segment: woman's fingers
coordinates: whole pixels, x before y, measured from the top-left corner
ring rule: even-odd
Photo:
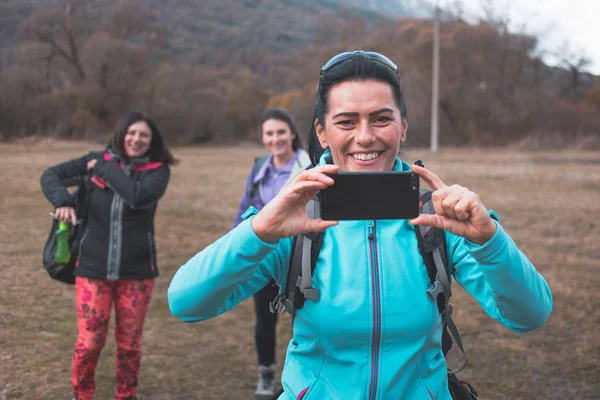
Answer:
[[[73,207],[60,207],[55,210],[55,219],[75,225],[77,220],[75,210]]]
[[[66,212],[65,208],[61,207],[59,208],[57,208],[55,212],[55,218],[60,221],[65,221],[66,216]]]
[[[417,165],[411,165],[411,171],[417,174],[434,190],[445,188],[446,186],[442,180],[438,176],[432,172],[424,168]]]
[[[480,201],[476,194],[468,189],[459,185],[446,186],[436,174],[414,164],[412,171],[419,175],[433,190],[431,200],[436,214],[421,214],[417,218],[410,220],[410,224],[417,225],[430,226],[443,229],[468,239],[475,243],[482,244],[491,238],[496,230],[496,225],[489,216],[485,207]]]
[[[444,218],[448,218],[437,214],[421,214],[417,217],[409,221],[412,225],[417,225],[430,226],[438,228],[445,229]]]
[[[328,173],[332,174],[337,172],[340,169],[334,165],[327,165],[323,166],[301,172],[295,180],[300,181],[305,180],[318,181],[322,182],[330,186],[335,182],[330,176],[326,175]]]
[[[324,189],[329,185],[320,181],[304,180],[303,181],[295,182],[290,186],[289,190],[294,194],[299,195],[311,191],[316,191]]]
[[[314,232],[319,232],[323,231],[328,228],[333,226],[338,225],[339,221],[326,221],[319,218],[320,219],[309,219],[307,223],[306,224],[306,230],[301,233]]]
[[[471,210],[474,206],[477,201],[476,195],[472,192],[467,190],[456,204],[454,208],[456,216],[456,219],[463,221],[468,220],[471,216]]]
[[[74,208],[70,208],[70,217],[71,221],[70,221],[72,225],[76,225],[77,224],[77,220],[76,213]]]
[[[447,215],[443,205],[444,200],[452,193],[452,187],[445,187],[440,189],[433,191],[431,196],[431,200],[436,214],[443,215]]]
[[[268,242],[273,242],[283,237],[294,236],[300,233],[315,231],[322,231],[337,224],[337,221],[324,221],[320,219],[314,220],[306,216],[306,204],[317,192],[326,188],[334,183],[333,179],[325,174],[334,174],[340,169],[334,165],[325,165],[300,172],[291,182],[284,186],[274,199],[269,202],[252,220],[252,227],[259,238]]]
[[[456,185],[454,185],[446,189],[449,189],[445,198],[441,202],[441,206],[444,211],[444,213],[453,219],[458,219],[455,207],[459,202],[463,196],[466,191],[466,188]]]
[[[300,172],[293,180],[290,184],[286,185],[283,190],[287,192],[297,195],[307,194],[309,199],[313,197],[317,192],[326,188],[334,184],[334,180],[325,173],[335,173],[340,169],[335,165],[325,165]]]
[[[328,164],[320,166],[305,171],[316,171],[322,173],[336,173],[339,171],[339,167],[337,165],[331,164]]]

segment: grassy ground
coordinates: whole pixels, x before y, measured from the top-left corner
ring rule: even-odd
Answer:
[[[572,152],[526,153],[513,150],[444,149],[440,155],[414,150],[404,156],[409,160],[420,158],[447,183],[460,183],[477,192],[487,206],[501,214],[503,225],[546,278],[554,293],[554,312],[542,329],[523,335],[513,334],[485,315],[472,298],[457,288],[454,301],[457,319],[471,363],[460,375],[479,389],[483,399],[600,399],[600,239],[600,158],[597,153]],[[186,325],[169,315],[165,290],[178,267],[229,229],[253,158],[261,153],[261,149],[225,148],[187,148],[174,150],[183,163],[173,169],[169,189],[160,204],[156,222],[160,275],[149,312],[144,335],[140,392],[146,400],[173,399],[240,399],[252,397],[256,373],[253,334],[253,305],[249,300],[225,315],[203,323]],[[50,223],[48,212],[52,210],[39,189],[39,176],[45,167],[81,155],[90,148],[83,143],[42,142],[0,145],[3,166],[0,171],[2,228],[0,232],[0,399],[70,399],[70,360],[76,333],[73,287],[50,280],[41,266],[41,252]],[[110,399],[113,393],[115,346],[111,336],[102,355],[97,372],[97,399]],[[279,326],[278,358],[282,364],[285,346],[290,336],[289,319],[285,316]]]

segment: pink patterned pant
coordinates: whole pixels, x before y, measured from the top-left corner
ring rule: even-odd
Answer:
[[[111,280],[76,277],[75,287],[78,322],[78,335],[72,359],[72,381],[74,397],[79,400],[92,400],[95,389],[95,371],[98,359],[107,337],[112,304],[114,301],[116,314],[115,335],[117,347],[116,364],[116,387],[115,400],[135,400],[137,395],[137,386],[141,355],[141,339],[145,317],[149,304],[154,284],[154,279],[138,280]]]

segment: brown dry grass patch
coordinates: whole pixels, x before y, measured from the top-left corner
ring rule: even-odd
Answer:
[[[460,376],[472,382],[485,399],[593,399],[600,395],[600,295],[600,158],[597,153],[575,152],[526,153],[514,150],[446,149],[439,156],[412,149],[404,157],[409,160],[423,157],[427,165],[448,183],[458,182],[476,191],[487,205],[501,214],[503,225],[546,278],[554,293],[554,310],[545,327],[524,335],[513,334],[485,315],[472,298],[457,288],[454,301],[457,319],[471,362]],[[258,148],[183,148],[174,150],[183,163],[173,168],[172,180],[157,214],[157,244],[161,271],[147,319],[144,337],[140,392],[146,400],[173,399],[233,399],[252,398],[256,372],[253,336],[253,305],[249,300],[223,316],[198,324],[183,324],[169,314],[166,296],[167,286],[178,267],[229,229],[253,158],[263,152]],[[0,266],[3,287],[0,293],[0,399],[70,399],[70,360],[76,332],[73,288],[50,280],[41,266],[41,251],[49,226],[50,207],[39,189],[39,176],[45,167],[84,154],[88,144],[45,141],[0,145],[2,190],[0,196],[2,215]],[[97,373],[97,399],[113,398],[115,342],[110,338],[99,362]],[[290,336],[289,319],[284,317],[279,325],[278,359],[282,365],[285,348]]]

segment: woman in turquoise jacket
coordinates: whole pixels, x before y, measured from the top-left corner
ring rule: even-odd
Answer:
[[[552,309],[550,288],[502,227],[490,215],[476,194],[459,185],[446,186],[434,173],[418,166],[410,166],[397,158],[408,128],[397,66],[379,53],[357,51],[338,54],[321,69],[314,128],[309,139],[309,153],[316,167],[302,172],[259,212],[251,208],[237,227],[195,256],[177,271],[168,291],[170,311],[185,322],[206,320],[231,309],[260,289],[273,277],[282,288],[286,285],[293,235],[324,230],[323,242],[312,279],[312,286],[319,290],[319,299],[307,301],[296,313],[282,376],[283,393],[279,399],[450,399],[446,362],[441,349],[442,324],[436,303],[426,292],[432,286],[416,241],[415,225],[433,226],[445,229],[448,258],[453,276],[479,303],[490,316],[515,332],[525,332],[543,325]],[[341,171],[407,171],[413,169],[433,190],[432,199],[435,215],[422,214],[414,220],[330,221],[308,218],[305,205],[318,192],[334,183],[326,174]]]

